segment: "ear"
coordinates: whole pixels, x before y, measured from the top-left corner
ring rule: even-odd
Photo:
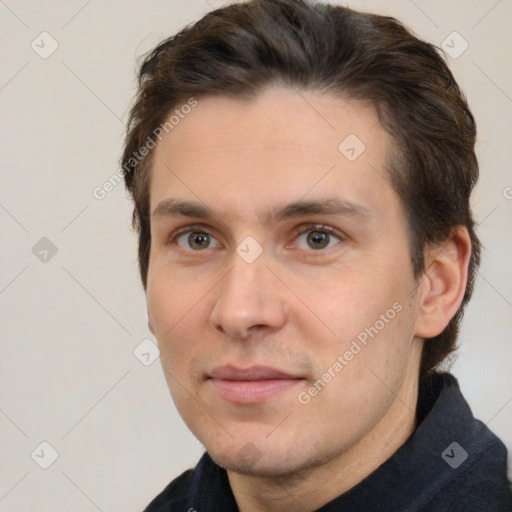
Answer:
[[[455,315],[461,304],[465,293],[471,252],[471,241],[467,229],[463,226],[459,226],[447,240],[427,250],[425,257],[426,268],[425,273],[419,286],[419,313],[414,334],[421,338],[432,338],[441,333]]]

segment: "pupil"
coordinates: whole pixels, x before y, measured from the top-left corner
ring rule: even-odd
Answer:
[[[203,249],[207,247],[209,242],[209,235],[203,233],[199,233],[195,232],[197,233],[191,233],[189,236],[189,240],[190,246],[196,248]]]
[[[312,244],[314,249],[317,249],[322,248],[328,245],[328,234],[322,232],[314,231],[308,236],[308,241]]]

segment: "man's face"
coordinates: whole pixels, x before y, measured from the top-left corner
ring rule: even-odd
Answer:
[[[404,213],[399,199],[389,184],[385,165],[389,141],[372,107],[323,95],[273,87],[265,90],[254,100],[243,102],[222,97],[198,99],[198,105],[158,143],[154,153],[150,194],[151,217],[151,248],[147,286],[148,309],[151,328],[158,340],[165,376],[175,403],[186,424],[219,464],[234,471],[265,475],[287,474],[348,452],[393,415],[406,414],[405,389],[416,383],[420,344],[414,333],[419,314]],[[180,202],[194,203],[198,208],[175,206]]]

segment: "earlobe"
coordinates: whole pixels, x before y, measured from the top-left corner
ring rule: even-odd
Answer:
[[[421,338],[433,338],[442,332],[457,312],[462,302],[465,293],[468,273],[468,269],[471,253],[471,241],[467,229],[463,226],[459,226],[453,233],[450,238],[438,245],[427,250],[426,257],[426,271],[420,286],[419,305],[419,314],[416,326],[415,335]]]

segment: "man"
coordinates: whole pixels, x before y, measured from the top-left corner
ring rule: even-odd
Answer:
[[[138,229],[140,270],[148,305],[149,327],[158,341],[164,373],[179,413],[207,451],[196,467],[177,478],[148,506],[147,511],[432,511],[509,511],[512,507],[510,487],[506,475],[506,449],[484,424],[474,419],[454,377],[435,369],[453,351],[463,309],[471,295],[480,249],[468,201],[479,171],[474,151],[475,123],[461,91],[435,48],[413,36],[395,20],[301,0],[256,0],[220,8],[161,44],[145,59],[140,71],[140,91],[132,109],[123,160],[126,184],[135,202],[134,225]]]

